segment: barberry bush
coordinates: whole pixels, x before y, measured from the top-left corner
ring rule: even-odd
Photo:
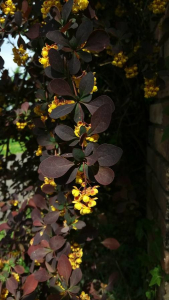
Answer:
[[[151,18],[156,28],[167,7],[167,1],[147,1],[147,3],[130,1],[106,1],[95,3],[88,0],[14,1],[1,1],[0,29],[2,46],[5,39],[12,37],[16,39],[18,45],[13,47],[13,60],[23,71],[22,75],[17,73],[11,78],[5,69],[3,57],[0,58],[0,67],[2,71],[0,85],[1,143],[6,149],[5,156],[1,155],[1,188],[0,261],[0,287],[2,299],[60,299],[64,297],[74,299],[89,300],[91,296],[96,299],[104,299],[108,297],[118,276],[116,272],[110,273],[108,283],[100,283],[99,294],[92,285],[88,287],[82,276],[82,271],[85,275],[85,268],[81,268],[86,242],[92,240],[96,232],[90,225],[92,215],[96,212],[101,190],[107,198],[108,186],[113,182],[115,175],[113,169],[122,156],[123,141],[114,137],[119,124],[111,119],[116,106],[120,115],[120,108],[125,103],[133,104],[133,100],[139,95],[138,105],[156,96],[164,86],[163,73],[167,73],[165,65],[163,70],[159,69],[159,53],[160,45],[156,39],[150,23]],[[24,151],[19,159],[9,151],[11,138],[24,144]],[[110,250],[116,250],[121,246],[115,238],[107,236],[102,244]],[[8,181],[12,178],[12,193]],[[22,200],[18,201],[18,194],[22,194]]]

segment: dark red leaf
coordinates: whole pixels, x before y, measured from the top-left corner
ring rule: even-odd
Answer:
[[[92,72],[87,73],[83,78],[82,78],[80,82],[79,89],[81,97],[83,97],[89,94],[90,94],[93,89],[94,83],[94,76]]]
[[[81,280],[82,278],[82,273],[80,268],[73,270],[72,274],[70,278],[70,287],[77,285]]]
[[[104,166],[109,167],[115,165],[120,159],[122,155],[122,149],[116,146],[108,144],[102,144],[97,148],[96,153],[94,152],[97,156],[98,161],[100,165],[100,166]]]
[[[59,249],[65,244],[66,240],[61,236],[55,236],[51,238],[49,242],[49,244],[51,248],[51,249],[55,251]]]
[[[94,30],[96,31],[92,32],[85,46],[85,48],[91,51],[101,52],[102,51],[110,44],[109,37],[107,33],[103,30]]]
[[[6,287],[9,292],[13,294],[15,294],[15,292],[18,287],[18,283],[14,277],[13,276],[9,278],[8,278],[6,282]]]
[[[106,291],[111,291],[113,289],[114,285],[114,284],[117,280],[119,275],[118,272],[113,272],[110,276],[108,280],[108,284],[106,288]]]
[[[51,194],[55,192],[55,190],[54,186],[53,186],[49,184],[45,184],[44,186],[43,184],[42,191],[46,194]]]
[[[65,141],[70,141],[74,139],[75,137],[76,139],[76,137],[72,128],[66,125],[60,125],[55,128],[55,132],[58,136],[60,138]]]
[[[111,120],[112,113],[108,105],[104,105],[102,106],[96,110],[96,111],[93,115],[91,119],[91,130],[92,134],[104,132],[109,127]]]
[[[40,245],[39,248],[33,251],[32,252],[30,256],[32,260],[41,260],[52,250],[44,248],[43,249]]]
[[[45,225],[46,224],[50,224],[54,223],[58,220],[60,213],[61,212],[54,211],[52,212],[50,212],[47,214],[46,215],[44,218]]]
[[[28,7],[28,2],[25,0],[23,0],[22,3],[22,11],[25,13],[27,11]]]
[[[49,55],[49,61],[52,68],[58,72],[63,73],[64,69],[64,65],[63,60],[60,55],[59,51],[56,51],[58,50],[52,48],[51,50],[50,48]]]
[[[43,282],[47,281],[50,277],[47,271],[45,270],[47,269],[42,268],[40,269],[36,272],[34,274],[35,279],[39,282]]]
[[[78,28],[76,33],[76,37],[78,44],[79,45],[80,45],[86,42],[89,36],[92,32],[93,28],[93,24],[91,20],[87,19],[86,20],[82,22]]]
[[[120,246],[119,242],[115,239],[113,238],[109,238],[105,239],[102,243],[105,247],[111,250],[117,250]]]
[[[14,16],[15,20],[15,22],[19,27],[22,23],[22,15],[21,11],[16,11]]]
[[[47,209],[46,202],[46,201],[43,196],[39,194],[35,194],[33,197],[33,200],[35,204],[38,208],[45,209]]]
[[[38,282],[35,278],[34,274],[32,274],[27,277],[23,287],[23,294],[24,296],[29,294],[33,292],[36,288],[38,284]]]
[[[0,231],[7,229],[10,229],[9,225],[7,223],[3,223],[1,224],[0,225]]]
[[[66,2],[62,8],[62,17],[65,22],[66,22],[71,12],[73,4],[73,0],[68,0],[70,1]]]
[[[109,97],[105,95],[101,96],[100,96],[94,100],[89,103],[84,103],[82,98],[82,103],[87,107],[91,114],[94,114],[98,108],[105,104],[109,105],[109,109],[112,110],[112,114],[115,109],[114,103],[113,102],[110,97]]]
[[[61,117],[65,116],[71,112],[72,112],[73,108],[74,110],[75,104],[66,104],[64,105],[58,106],[58,107],[54,109],[50,115],[51,118],[56,119],[60,118]]]
[[[24,267],[20,265],[16,265],[14,268],[14,271],[15,269],[16,273],[21,274],[23,274],[25,271]]]
[[[29,107],[29,102],[24,102],[21,106],[21,110],[25,111],[26,113],[28,111]]]
[[[52,91],[56,94],[60,96],[74,96],[69,84],[63,79],[59,79],[59,78],[57,79],[53,79],[50,83],[50,87]]]
[[[69,43],[68,41],[60,31],[56,30],[54,31],[49,31],[46,36],[48,39],[62,46],[68,46],[69,48]]]
[[[111,184],[114,179],[114,175],[115,177],[113,170],[107,167],[101,167],[100,165],[98,173],[94,176],[98,183],[103,185],[107,185]]]
[[[84,118],[84,113],[81,105],[79,104],[81,103],[77,103],[75,110],[74,119],[74,120],[77,124],[80,120],[81,121],[83,122]]]
[[[26,32],[26,36],[30,39],[37,39],[35,38],[39,37],[40,29],[40,25],[41,24],[37,23],[33,25],[32,25],[28,32]]]
[[[71,264],[70,263],[66,255],[62,254],[58,261],[58,263],[57,268],[60,275],[64,277],[63,278],[66,280],[67,284],[70,277],[72,270]]]
[[[72,75],[77,74],[79,70],[81,65],[79,60],[73,52],[72,57],[68,62],[68,66],[69,70]]]
[[[44,176],[51,178],[58,178],[62,176],[67,173],[67,171],[75,164],[62,157],[58,156],[50,156],[50,157],[46,159],[41,162],[40,167],[39,167]]]

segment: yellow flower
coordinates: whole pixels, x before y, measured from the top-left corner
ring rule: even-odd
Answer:
[[[16,280],[17,281],[19,282],[20,281],[19,276],[20,275],[14,272],[11,273]]]
[[[85,127],[86,133],[90,130],[88,129],[91,129],[91,125],[89,124],[87,125],[86,123],[79,121],[77,124],[77,126],[75,126],[74,132],[77,137],[80,137],[81,133],[80,132],[82,126]],[[93,142],[97,142],[99,138],[99,135],[97,134],[95,134],[89,137],[87,137],[83,140],[83,144],[86,148],[87,142],[88,141]]]
[[[8,0],[6,1],[4,2],[6,3],[3,3],[0,5],[2,10],[4,13],[6,15],[11,14],[9,15],[14,15],[16,8],[13,2],[11,1],[13,0]]]
[[[90,296],[83,291],[82,290],[80,297],[81,300],[90,300]]]
[[[41,116],[41,120],[44,124],[45,122],[48,118],[47,116],[46,116]]]
[[[82,11],[84,10],[88,7],[89,1],[87,0],[74,0],[73,6],[72,8],[72,12],[75,13],[79,13],[77,12]]]
[[[43,66],[45,68],[49,66],[50,66],[48,54],[49,54],[49,50],[52,49],[52,48],[57,50],[58,48],[58,46],[54,44],[50,46],[51,45],[45,44],[45,47],[42,48],[42,52],[41,53],[42,57],[38,59],[40,60],[39,61]],[[47,2],[46,0],[45,2]]]
[[[128,59],[128,58],[122,51],[116,54],[115,55],[113,60],[112,63],[114,66],[121,68],[124,66]]]
[[[18,66],[22,66],[22,65],[24,66],[27,59],[28,59],[28,55],[22,44],[21,44],[19,48],[18,49],[15,47],[12,49],[14,57],[13,60],[17,65],[18,63]]]
[[[51,104],[48,105],[48,111],[50,115],[52,111],[59,106],[65,105],[66,104],[70,104],[74,103],[74,100],[60,100],[56,97],[58,96],[54,96],[54,99]],[[65,120],[67,116],[66,115],[60,118],[61,120]]]
[[[76,76],[73,75],[72,77],[72,81],[73,80],[75,84],[77,89],[79,89],[80,82],[81,80],[87,73],[86,71],[83,71],[81,76],[76,77]],[[91,94],[93,94],[93,92],[97,92],[98,91],[97,84],[97,80],[95,76],[96,72],[93,72],[94,78],[94,82],[93,91],[92,89]],[[85,49],[82,49],[83,51],[89,52],[91,52]],[[81,45],[82,48],[84,47],[86,43],[82,44],[84,45]]]
[[[68,255],[70,263],[71,263],[72,269],[76,269],[79,268],[81,263],[82,263],[82,259],[81,259],[83,255],[83,251],[79,244],[75,243],[71,246],[72,253],[71,253]]]
[[[17,206],[19,202],[18,200],[10,200],[10,204],[14,206]]]
[[[43,115],[43,111],[41,109],[41,105],[38,105],[34,107],[34,112],[36,115],[41,116]]]
[[[59,10],[60,11],[62,7],[60,3],[60,0],[51,0],[49,1],[44,1],[42,6],[41,11],[43,18],[46,18],[48,14],[49,13],[52,6],[56,6]]]
[[[144,90],[145,94],[145,98],[151,98],[156,96],[159,90],[159,88],[160,87],[156,86],[156,78],[150,79],[144,78],[145,84]]]
[[[154,1],[150,4],[148,8],[155,14],[161,14],[165,12],[168,1],[169,0],[152,0]]]
[[[73,197],[74,195],[74,200],[71,202],[74,203],[74,209],[79,210],[81,215],[92,213],[92,207],[96,206],[96,200],[98,199],[97,197],[91,198],[94,196],[98,193],[98,187],[100,186],[97,186],[85,188],[82,191],[78,189],[78,188],[74,186],[74,188],[72,191]]]
[[[0,18],[0,22],[2,25],[5,21],[5,18],[1,17]]]
[[[1,292],[0,299],[1,300],[2,300],[6,299],[9,293],[9,291],[5,288],[3,288]]]
[[[78,171],[76,177],[76,183],[79,184],[83,184],[84,180],[84,173],[80,171]]]
[[[16,122],[16,127],[17,125],[18,130],[22,130],[26,127],[27,123],[28,122]]]
[[[137,76],[138,74],[138,68],[136,64],[131,67],[126,67],[125,70],[126,74],[126,78],[133,78]]]
[[[40,146],[39,146],[36,152],[36,156],[41,156],[42,154],[42,148],[44,147]]]

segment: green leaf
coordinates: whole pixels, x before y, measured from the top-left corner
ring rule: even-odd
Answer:
[[[6,235],[6,234],[5,230],[2,230],[0,233],[0,242]]]
[[[164,130],[162,138],[162,142],[166,141],[169,137],[169,125],[167,125]]]
[[[73,150],[73,156],[76,161],[81,161],[85,158],[85,154],[84,153],[81,149],[75,148]]]
[[[162,278],[161,273],[161,269],[158,265],[158,267],[155,267],[154,269],[150,271],[150,273],[152,276],[152,278],[149,285],[150,287],[156,285],[160,286]]]
[[[147,300],[148,299],[154,299],[155,297],[155,291],[151,290],[148,290],[146,293]]]

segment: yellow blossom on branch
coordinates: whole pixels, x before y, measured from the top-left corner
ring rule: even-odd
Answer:
[[[44,1],[42,6],[41,11],[43,18],[46,18],[48,14],[49,13],[52,6],[53,6],[57,7],[59,11],[61,10],[62,6],[60,3],[60,0],[49,0],[51,1],[47,0],[49,1]]]
[[[70,253],[68,257],[72,267],[72,269],[76,269],[79,268],[81,263],[82,263],[82,259],[81,259],[83,255],[83,251],[79,244],[75,243],[71,246],[71,249],[72,253]]]
[[[149,6],[149,10],[150,10],[155,14],[161,14],[165,12],[168,1],[169,0],[153,0],[153,1]]]
[[[57,50],[58,48],[58,46],[54,44],[50,46],[51,45],[45,44],[45,47],[42,48],[42,52],[41,53],[42,57],[38,59],[40,60],[39,61],[43,66],[45,68],[49,66],[50,66],[49,59],[49,55],[48,57],[49,53],[49,50],[52,49],[52,48]],[[46,0],[45,2],[47,2]]]
[[[130,67],[126,67],[125,70],[126,74],[126,78],[133,78],[137,76],[138,74],[138,68],[136,64]]]
[[[13,60],[17,65],[18,63],[18,66],[22,66],[22,65],[24,66],[28,58],[28,53],[26,53],[26,51],[23,46],[22,43],[18,49],[15,47],[12,49],[14,57]]]
[[[82,290],[80,297],[81,300],[90,300],[90,296],[83,291]]]
[[[128,59],[128,58],[122,51],[116,54],[115,55],[113,60],[112,63],[114,66],[121,68],[124,66]]]
[[[80,137],[81,133],[80,135],[80,131],[82,126],[85,127],[86,131],[86,134],[89,130],[90,128],[91,130],[91,125],[89,124],[87,125],[86,123],[79,121],[77,124],[77,126],[75,126],[74,132],[77,137]],[[86,137],[83,142],[83,144],[86,148],[87,142],[87,141],[92,142],[97,142],[99,138],[99,135],[98,134],[94,134],[90,136],[88,136]]]
[[[22,130],[26,127],[27,123],[28,122],[16,122],[16,127],[17,125],[18,130]]]
[[[151,79],[144,78],[146,79],[144,79],[145,83],[144,91],[145,93],[145,98],[151,98],[156,96],[159,90],[159,88],[160,87],[156,86],[156,80],[155,78]]]
[[[54,99],[51,104],[48,105],[48,110],[49,114],[56,108],[59,106],[65,105],[66,104],[70,104],[74,103],[74,100],[60,100],[56,97],[58,96],[54,96]],[[59,119],[63,120],[66,119],[67,116],[64,116]]]
[[[16,10],[16,8],[12,0],[6,0],[8,1],[4,1],[6,2],[1,4],[1,8],[4,14],[6,15],[11,14],[9,15],[14,15],[14,14]]]
[[[92,213],[92,207],[96,206],[96,201],[98,198],[93,196],[98,195],[98,187],[100,186],[97,186],[85,188],[83,190],[79,189],[75,186],[74,187],[72,191],[72,195],[74,196],[74,200],[71,202],[74,203],[74,209],[79,210],[81,215],[88,214]]]
[[[42,149],[43,147],[42,146],[38,146],[38,148],[36,152],[36,156],[41,156],[42,154]]]

